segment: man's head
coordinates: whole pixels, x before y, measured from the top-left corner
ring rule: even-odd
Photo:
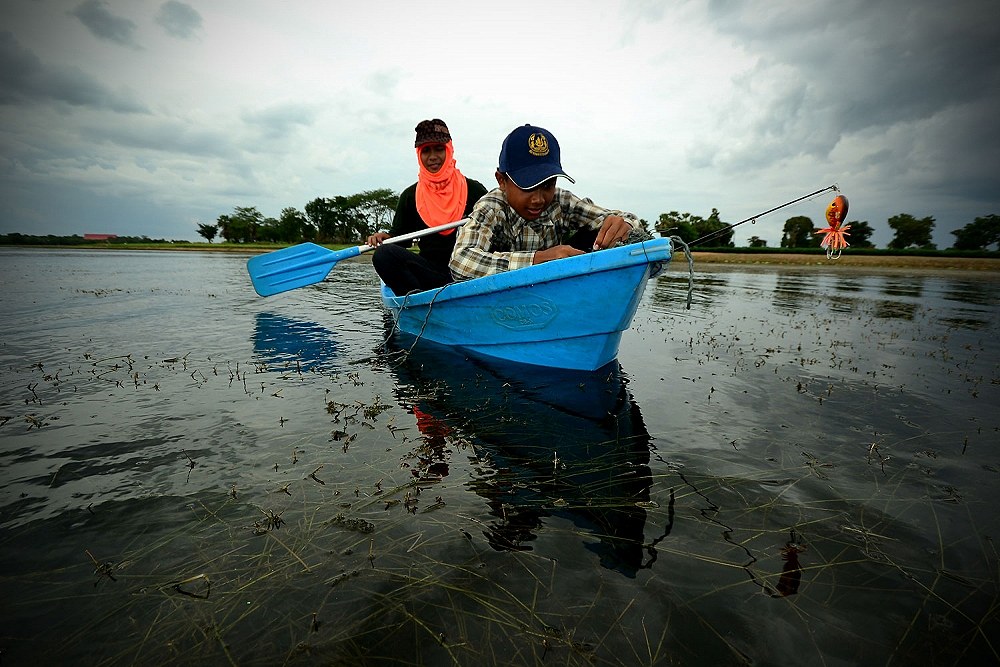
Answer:
[[[576,182],[564,172],[561,165],[559,144],[555,137],[545,129],[530,125],[524,125],[513,130],[504,140],[499,159],[499,171],[504,174],[518,187],[524,190],[530,190],[555,177],[561,176],[572,182]]]

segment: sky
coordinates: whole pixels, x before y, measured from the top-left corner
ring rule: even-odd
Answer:
[[[196,229],[243,205],[275,218],[288,206],[301,210],[313,199],[388,187],[398,192],[417,180],[414,127],[422,119],[442,118],[451,129],[458,169],[491,189],[501,144],[510,130],[527,122],[550,130],[561,144],[563,169],[577,181],[560,185],[607,208],[628,210],[651,222],[670,210],[707,217],[715,207],[725,222],[735,223],[835,183],[850,202],[848,220],[866,220],[874,230],[872,241],[883,248],[894,236],[886,220],[901,213],[935,219],[934,241],[941,249],[954,245],[954,230],[1000,210],[1000,32],[991,0],[689,1],[634,0],[477,3],[465,1],[61,0],[4,0],[0,5],[0,233],[54,235],[103,233],[201,241]],[[820,225],[834,193],[828,192],[735,228],[737,246],[756,236],[777,247],[785,220],[804,214]]]

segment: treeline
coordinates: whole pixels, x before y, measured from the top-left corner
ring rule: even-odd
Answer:
[[[210,243],[218,237],[229,243],[263,242],[293,244],[305,241],[333,244],[352,244],[361,242],[373,232],[389,230],[399,195],[388,187],[345,196],[312,199],[301,211],[293,207],[285,207],[277,218],[266,217],[255,207],[237,206],[232,213],[219,215],[214,224],[198,224],[198,234]],[[673,211],[661,214],[653,226],[643,219],[644,226],[663,235],[676,236],[700,249],[738,247],[733,238],[744,229],[722,220],[720,212],[714,207],[707,218],[684,212]],[[932,217],[917,218],[904,212],[885,221],[894,236],[886,248],[890,250],[937,250],[931,238],[936,220]],[[1000,216],[993,214],[977,218],[963,227],[949,232],[956,237],[952,249],[974,251],[1000,249]],[[808,249],[820,247],[821,236],[815,232],[826,225],[825,219],[819,226],[806,216],[796,216],[786,220],[778,247],[786,249]],[[78,236],[33,236],[15,233],[0,236],[0,245],[92,245],[98,242]],[[875,248],[870,239],[875,231],[868,221],[851,220],[848,239],[851,248]],[[148,237],[120,236],[99,241],[103,245],[123,245],[139,243],[177,243]],[[740,247],[767,248],[767,241],[752,234]]]
[[[253,242],[297,243],[304,241],[338,244],[358,243],[374,232],[388,230],[399,196],[390,189],[384,188],[346,196],[313,199],[302,211],[291,207],[283,209],[278,218],[266,218],[254,207],[236,207],[232,213],[220,215],[215,224],[199,224],[198,233],[210,242],[218,235],[230,243]],[[737,247],[734,238],[738,228],[722,220],[718,209],[713,208],[707,218],[684,212],[673,211],[661,214],[652,228],[663,235],[676,235],[686,242],[701,247],[727,248]],[[904,213],[889,218],[886,223],[894,234],[887,247],[891,250],[912,249],[937,250],[932,238],[935,221],[933,217],[918,218]],[[953,248],[959,250],[989,250],[991,245],[1000,248],[1000,215],[987,215],[976,219],[962,228],[951,232],[956,238]],[[786,220],[779,248],[819,248],[823,236],[816,233],[818,227],[808,216],[796,216]],[[874,248],[871,238],[875,231],[868,221],[855,220],[846,222],[850,226],[848,239],[851,248]],[[767,248],[767,241],[751,235],[743,247]],[[648,220],[641,223],[650,230]],[[825,219],[820,227],[826,227]]]
[[[737,229],[722,221],[718,210],[713,208],[708,218],[674,211],[660,215],[655,227],[661,234],[676,235],[686,242],[701,247],[737,247],[733,240]],[[892,250],[917,249],[936,250],[937,246],[931,241],[936,219],[932,217],[919,218],[903,213],[890,217],[885,223],[893,232],[893,237],[886,248]],[[952,250],[989,250],[993,245],[1000,249],[1000,216],[993,214],[980,217],[961,228],[950,232],[956,237]],[[826,220],[818,227],[808,216],[796,216],[786,220],[779,246],[783,248],[819,248],[823,236],[816,233],[819,227],[826,227]],[[851,248],[875,248],[870,240],[874,230],[868,221],[849,220],[848,240]],[[767,241],[757,236],[749,236],[745,247],[766,248]]]
[[[169,241],[165,239],[156,239],[145,236],[114,236],[109,238],[95,239],[90,239],[77,235],[62,236],[52,235],[29,235],[18,233],[11,233],[0,236],[0,245],[63,246],[92,246],[96,244],[108,245],[153,244],[186,243],[186,241]]]
[[[360,241],[376,231],[389,229],[399,195],[389,188],[383,188],[364,192],[345,197],[317,198],[306,204],[303,212],[291,206],[283,209],[278,218],[265,217],[254,207],[236,207],[232,213],[220,215],[214,224],[198,224],[198,233],[210,242],[217,236],[230,243],[266,242],[293,243],[308,241],[335,244],[347,244]]]

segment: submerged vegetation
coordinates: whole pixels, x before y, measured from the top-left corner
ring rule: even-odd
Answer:
[[[40,328],[8,339],[0,396],[0,435],[4,437],[0,559],[0,648],[11,662],[117,664],[397,664],[654,665],[822,663],[936,665],[997,661],[1000,595],[995,534],[997,401],[1000,384],[996,283],[761,272],[734,281],[725,273],[699,272],[692,311],[683,310],[687,275],[668,271],[651,286],[618,364],[594,374],[529,373],[427,346],[386,339],[377,304],[360,296],[374,287],[370,266],[356,266],[276,307],[227,289],[170,262],[183,304],[133,315],[166,294],[132,284],[82,284],[78,274],[61,293],[80,320],[106,308],[126,332],[109,345],[101,326],[55,329],[67,316],[63,303]],[[33,323],[47,304],[33,303],[20,316]],[[153,320],[147,340],[136,334],[141,320]]]

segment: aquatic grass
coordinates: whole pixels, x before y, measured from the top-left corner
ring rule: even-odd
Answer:
[[[31,641],[47,657],[110,664],[140,663],[297,664],[733,664],[781,662],[791,654],[806,662],[946,664],[997,657],[999,573],[986,489],[996,475],[990,444],[997,427],[989,412],[998,373],[979,345],[949,333],[922,307],[871,311],[845,300],[836,306],[863,314],[851,320],[743,317],[731,328],[708,317],[690,324],[642,322],[636,331],[677,354],[661,385],[637,372],[622,385],[639,397],[649,427],[641,437],[608,435],[603,425],[524,404],[537,398],[514,377],[503,382],[476,367],[452,377],[387,378],[383,366],[362,364],[323,369],[311,358],[229,360],[188,354],[129,354],[90,360],[70,352],[62,362],[20,367],[4,387],[42,423],[34,428],[8,400],[2,434],[19,443],[20,458],[60,427],[80,426],[86,412],[124,413],[141,399],[170,396],[169,418],[192,420],[188,438],[137,441],[138,452],[108,452],[109,468],[145,457],[156,463],[130,478],[144,482],[113,501],[92,490],[61,517],[35,520],[6,503],[3,587],[17,617],[47,620],[40,630],[6,629],[0,643]],[[199,429],[207,393],[225,410],[224,426]],[[641,532],[631,540],[615,533],[610,518],[641,516]],[[415,406],[448,427],[437,436],[420,430]],[[29,561],[33,542],[57,544],[64,553]],[[629,568],[609,557],[625,544],[643,557]],[[945,412],[934,401],[948,391],[966,398]],[[554,433],[567,437],[586,457],[561,447]],[[507,545],[490,537],[499,528],[513,531]],[[912,318],[910,329],[877,314]],[[38,494],[38,483],[21,480],[16,488]],[[901,360],[920,361],[903,374]],[[943,426],[939,415],[962,415]]]
[[[636,655],[662,654],[664,644],[684,643],[665,623],[658,628],[657,652],[646,646],[650,625],[642,620],[643,638],[611,636],[636,603],[625,600],[616,617],[604,618],[604,604],[571,605],[555,612],[543,601],[559,588],[560,563],[531,552],[496,552],[456,531],[456,525],[483,525],[443,508],[424,516],[419,533],[391,538],[392,531],[417,518],[400,511],[385,516],[383,499],[415,488],[416,482],[385,489],[383,494],[359,497],[335,511],[361,517],[379,509],[379,527],[371,534],[348,530],[331,517],[333,491],[306,484],[281,510],[286,524],[257,536],[249,529],[260,512],[256,505],[226,496],[215,505],[200,503],[191,509],[195,521],[139,551],[125,552],[121,578],[130,592],[128,599],[68,639],[85,645],[88,634],[122,614],[153,617],[141,638],[106,656],[108,664],[162,656],[226,659],[235,664],[267,663],[261,656],[274,642],[291,647],[284,658],[398,660],[408,664],[403,647],[437,645],[444,656],[460,665],[469,660],[501,661],[509,656],[525,664],[593,664],[631,664]],[[878,517],[872,523],[862,514],[834,529],[829,516],[849,517],[859,498],[805,504],[789,500],[760,478],[715,478],[670,472],[656,475],[651,496],[662,494],[667,485],[673,486],[679,512],[717,538],[706,542],[695,536],[675,544],[659,543],[660,556],[745,573],[697,596],[671,599],[676,613],[690,614],[731,656],[742,653],[702,610],[704,602],[741,591],[749,575],[773,589],[780,572],[746,563],[748,553],[756,557],[783,544],[789,514],[814,563],[801,567],[805,587],[826,587],[835,600],[853,590],[898,595],[898,582],[879,584],[885,574],[854,582],[822,579],[865,563],[885,551],[874,543],[886,539]],[[236,545],[217,555],[204,547],[186,555],[167,572],[136,573],[145,562],[158,558],[176,542],[186,545],[219,543],[217,532]],[[209,600],[190,600],[170,585],[203,570],[213,582]],[[778,470],[788,479],[800,483],[814,476],[798,461],[794,467]],[[798,603],[793,609],[803,622],[824,622],[824,615],[812,616]],[[348,553],[354,558],[350,567],[331,566],[331,555]],[[519,582],[514,590],[494,580],[500,561],[508,579]],[[715,500],[721,496],[741,499],[737,513]],[[652,523],[665,520],[663,508],[647,506]],[[357,608],[353,612],[334,599],[346,591]],[[318,576],[329,589],[321,597],[310,591]],[[409,665],[432,660],[427,652],[411,655]],[[578,634],[577,627],[602,626],[603,632]],[[911,567],[902,572],[910,579],[927,574]],[[931,599],[937,584],[935,580],[923,592]],[[370,539],[374,539],[374,561],[368,562]],[[439,554],[450,546],[451,558],[442,562]],[[615,644],[612,652],[602,650],[607,641]],[[905,466],[894,475],[913,475]],[[102,584],[102,598],[114,589]],[[879,563],[899,570],[900,563]],[[160,601],[144,611],[151,599]]]

